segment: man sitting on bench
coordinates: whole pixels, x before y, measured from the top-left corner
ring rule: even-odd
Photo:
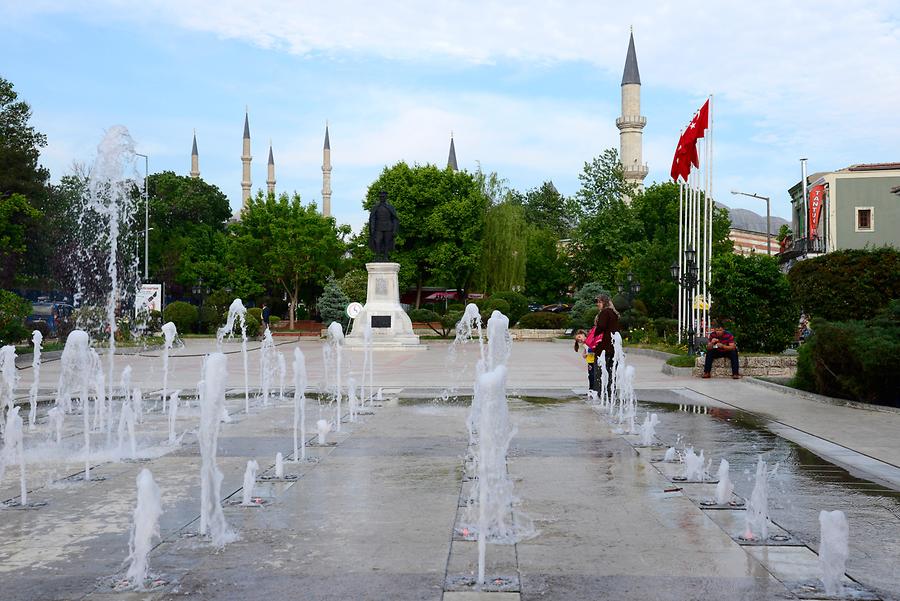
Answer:
[[[727,357],[731,360],[732,376],[733,379],[740,379],[738,353],[736,344],[733,335],[725,330],[720,323],[714,323],[707,345],[707,353],[705,359],[703,378],[710,378],[713,362],[716,358]]]

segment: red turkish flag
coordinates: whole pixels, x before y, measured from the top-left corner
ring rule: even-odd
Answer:
[[[682,134],[679,140],[679,144],[674,157],[670,174],[676,182],[679,176],[687,182],[692,166],[699,168],[699,155],[697,149],[697,140],[704,137],[708,128],[709,112],[709,100],[707,100],[693,117],[687,128]]]

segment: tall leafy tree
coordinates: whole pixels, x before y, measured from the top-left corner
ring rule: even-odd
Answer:
[[[550,303],[558,301],[572,283],[571,273],[566,262],[565,243],[561,243],[554,231],[534,226],[529,226],[527,236],[527,256],[525,280],[525,293],[528,298],[543,303]]]
[[[504,201],[489,208],[485,216],[478,284],[484,292],[519,291],[523,289],[525,284],[528,243],[527,228],[523,207],[516,202]]]
[[[401,264],[400,286],[416,285],[417,293],[416,307],[420,306],[422,286],[433,278],[439,278],[464,291],[480,263],[481,239],[487,202],[472,174],[437,168],[433,165],[410,166],[403,161],[385,169],[369,188],[363,208],[370,209],[378,202],[379,193],[384,190],[398,214],[399,229],[391,259]],[[366,248],[356,246],[357,256],[372,257]],[[365,227],[362,235],[356,244],[362,244],[369,238]]]
[[[26,102],[19,100],[12,83],[0,76],[0,198],[5,198],[17,193],[32,201],[42,195],[50,174],[48,170],[39,164],[40,149],[46,146],[46,136],[36,130],[29,123],[31,116],[31,108]]]
[[[584,217],[596,216],[601,210],[634,195],[637,187],[626,181],[624,177],[624,171],[616,149],[610,148],[590,162],[586,162],[579,178],[582,187],[576,192],[577,212]]]
[[[20,279],[22,267],[25,263],[28,241],[34,236],[41,213],[33,207],[22,194],[14,194],[5,198],[0,198],[0,287],[7,288],[11,287]]]
[[[265,195],[260,191],[242,211],[240,222],[234,226],[235,246],[245,265],[259,280],[275,287],[287,295],[289,303],[289,322],[293,330],[296,308],[304,292],[306,297],[325,284],[328,277],[333,275],[339,265],[346,246],[341,238],[343,228],[339,231],[333,218],[319,214],[315,204],[303,205],[298,194]]]
[[[189,291],[193,285],[202,279],[205,286],[216,288],[230,287],[246,295],[258,293],[262,290],[260,286],[247,285],[246,274],[242,278],[233,260],[229,260],[229,242],[226,233],[226,222],[231,215],[228,199],[219,188],[204,181],[166,171],[150,175],[148,183],[150,222],[150,269],[153,279],[165,283],[168,290],[177,294]]]
[[[545,181],[540,186],[527,191],[522,201],[526,221],[531,225],[551,231],[560,239],[567,238],[577,222],[578,213],[576,204],[573,200],[562,195],[551,181]]]

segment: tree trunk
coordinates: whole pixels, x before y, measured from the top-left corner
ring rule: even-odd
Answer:
[[[416,310],[420,308],[421,300],[422,280],[422,276],[420,271],[417,278],[417,289],[415,306]]]

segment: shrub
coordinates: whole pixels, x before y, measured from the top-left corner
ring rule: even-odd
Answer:
[[[440,317],[436,312],[426,309],[413,309],[408,312],[410,319],[414,322],[425,323],[436,322],[440,322]]]
[[[647,321],[646,327],[650,333],[651,338],[666,341],[677,339],[678,327],[678,320],[673,318],[652,318]]]
[[[616,294],[612,299],[612,301],[617,310],[621,312],[627,311],[632,309],[632,304],[625,295],[621,294]]]
[[[788,274],[792,291],[799,304],[809,315],[832,321],[845,321],[849,319],[870,319],[886,307],[891,299],[900,298],[900,250],[888,247],[869,250],[842,250],[796,263]]]
[[[712,317],[725,322],[726,327],[734,334],[739,350],[758,352],[781,352],[793,341],[799,313],[786,277],[780,270],[776,259],[765,255],[754,255],[742,256],[729,253],[717,256],[713,259],[711,288],[713,292]]]
[[[163,316],[165,322],[173,321],[179,333],[185,333],[194,331],[198,320],[198,311],[197,307],[189,303],[182,301],[176,301],[164,307]]]
[[[494,293],[490,298],[497,300],[505,300],[508,304],[508,312],[504,312],[509,318],[511,326],[518,322],[521,317],[528,312],[528,301],[526,297],[518,292],[510,291]]]
[[[162,312],[160,311],[153,310],[149,312],[148,318],[146,324],[146,328],[147,332],[160,332],[162,324]]]
[[[254,317],[260,322],[262,321],[262,309],[259,307],[252,307],[246,310],[249,317],[251,315]]]
[[[204,304],[199,310],[200,331],[197,333],[215,333],[217,328],[224,324],[223,317],[217,310],[216,307]],[[227,319],[227,315],[226,313],[225,319]]]
[[[479,300],[475,303],[479,308],[482,321],[486,323],[494,310],[498,311],[509,317],[510,305],[505,299],[491,297],[491,298]],[[514,322],[510,319],[510,326]]]
[[[456,302],[447,304],[447,313],[457,312],[464,312],[465,306],[463,303]]]
[[[586,307],[579,315],[573,311],[571,314],[571,327],[578,329],[583,329],[588,330],[593,327],[595,318],[598,312],[597,306]]]
[[[560,329],[565,328],[569,321],[569,316],[564,313],[556,313],[540,311],[541,312],[533,312],[523,315],[518,324],[518,328],[531,329]]]
[[[638,312],[633,309],[628,309],[620,313],[620,324],[622,329],[627,331],[622,335],[627,336],[629,331],[638,330],[643,330],[649,320],[647,317]],[[632,335],[628,337],[634,341],[636,341]],[[645,334],[642,338],[646,338]]]
[[[4,345],[13,344],[28,337],[29,333],[24,324],[32,309],[31,304],[23,298],[11,292],[4,290],[0,290],[0,342]]]
[[[277,316],[273,315],[270,315],[269,321],[271,329],[275,329],[281,320],[281,318]]]
[[[822,394],[884,405],[900,406],[900,389],[896,384],[896,376],[900,371],[900,322],[888,316],[868,321],[829,322],[822,320],[814,320],[812,326],[813,334],[800,348],[797,373],[794,380],[796,386]]]

